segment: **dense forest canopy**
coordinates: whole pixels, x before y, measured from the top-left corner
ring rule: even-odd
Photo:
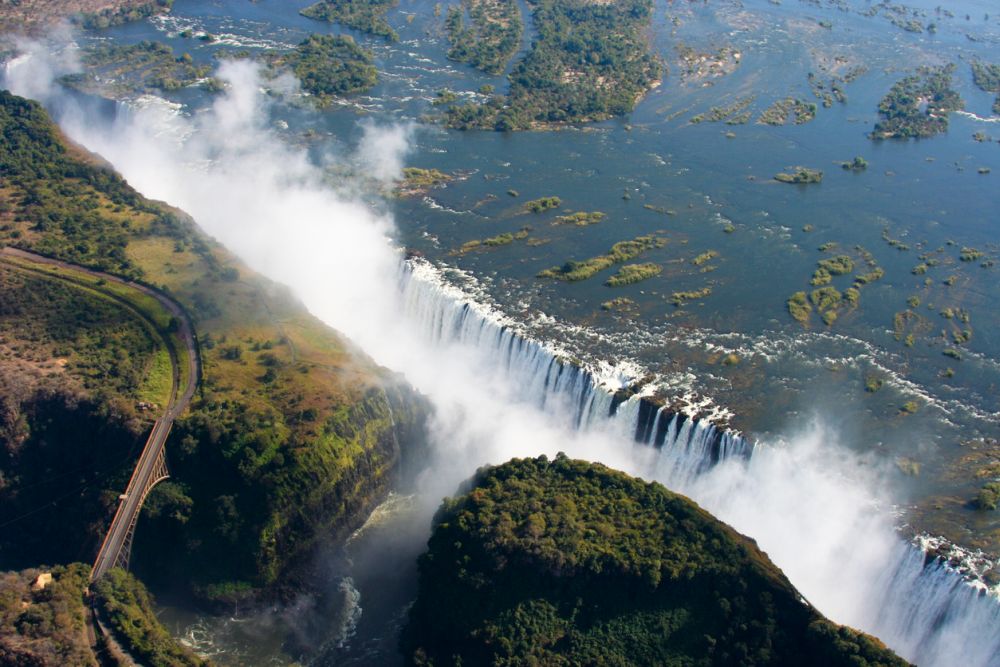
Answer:
[[[515,460],[503,465],[480,470],[460,496],[446,500],[437,514],[427,553],[421,557],[419,591],[402,641],[409,663],[421,665],[497,664],[854,665],[906,665],[876,639],[830,622],[809,606],[755,543],[717,520],[683,496],[603,466],[559,457]]]

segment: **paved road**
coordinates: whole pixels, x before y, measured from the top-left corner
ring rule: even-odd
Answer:
[[[50,265],[130,287],[154,298],[179,322],[178,334],[187,349],[187,384],[180,393],[181,368],[177,352],[172,345],[167,345],[171,358],[173,377],[171,396],[163,414],[155,423],[132,474],[131,478],[98,554],[91,575],[91,581],[98,579],[114,566],[127,540],[147,492],[161,477],[164,471],[159,464],[162,451],[174,421],[188,406],[195,392],[200,374],[200,362],[192,324],[182,307],[163,293],[150,287],[58,260],[48,258],[18,249],[4,247],[0,249],[0,254],[18,258],[39,264]],[[140,315],[144,316],[123,300],[108,294]]]

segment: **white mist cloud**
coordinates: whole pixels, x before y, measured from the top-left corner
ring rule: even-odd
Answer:
[[[402,175],[403,161],[411,146],[415,127],[412,123],[384,125],[380,125],[370,119],[361,123],[363,134],[358,151],[362,167],[366,169],[367,173],[385,185],[390,185]]]
[[[47,41],[39,41],[22,38],[15,38],[15,48],[18,55],[6,64],[4,74],[5,86],[20,95],[45,103],[49,102],[54,94],[59,92],[54,86],[55,80],[64,75],[78,72],[80,68],[79,51],[75,43],[71,40],[70,29],[67,25],[62,25],[53,32]]]
[[[324,186],[324,172],[311,163],[305,150],[286,145],[270,130],[270,104],[258,69],[248,62],[222,64],[217,75],[227,82],[226,92],[209,108],[188,118],[167,104],[153,102],[106,124],[93,117],[66,115],[62,124],[71,137],[110,160],[139,191],[187,210],[203,227],[260,272],[291,287],[313,313],[354,340],[380,363],[401,372],[432,400],[438,412],[433,427],[434,455],[424,476],[424,501],[431,508],[482,464],[560,451],[664,482],[688,494],[759,543],[810,601],[834,619],[875,631],[897,627],[885,620],[883,592],[895,581],[894,569],[906,547],[893,531],[879,471],[837,445],[835,434],[818,426],[756,454],[748,464],[734,462],[720,466],[690,482],[671,479],[664,458],[677,454],[631,444],[630,425],[615,420],[579,431],[570,425],[575,406],[547,403],[543,411],[519,379],[499,364],[489,345],[440,345],[424,334],[440,324],[429,301],[406,301],[400,289],[399,255],[387,239],[393,229],[391,219]],[[399,174],[414,128],[363,123],[364,133],[356,156],[340,156],[344,162],[361,162],[384,184]],[[963,644],[975,641],[985,625],[962,626],[935,645],[936,656],[974,655]],[[34,67],[33,56],[8,70],[7,83],[22,95],[38,90],[20,67]],[[891,636],[909,656],[930,655],[920,641],[935,629],[929,625],[916,640],[900,630]],[[914,601],[904,596],[892,604],[902,608]],[[905,607],[893,618],[905,618]]]

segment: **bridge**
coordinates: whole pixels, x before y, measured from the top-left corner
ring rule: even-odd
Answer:
[[[22,268],[65,280],[93,290],[93,284],[85,282],[84,277],[115,284],[140,292],[156,300],[178,324],[177,335],[186,350],[186,367],[182,367],[181,356],[176,344],[161,332],[163,343],[169,352],[172,369],[172,384],[170,398],[161,417],[155,422],[124,492],[119,498],[119,503],[110,527],[100,547],[91,572],[90,581],[97,581],[113,567],[127,568],[137,520],[144,501],[154,486],[168,477],[164,448],[174,421],[188,406],[194,395],[200,375],[200,362],[192,324],[186,312],[180,305],[160,291],[147,286],[83,267],[10,247],[0,248],[0,255],[13,260]],[[161,331],[150,316],[123,297],[109,290],[102,290],[102,294],[118,302],[151,325],[154,331]],[[182,379],[186,379],[184,387],[180,387]]]

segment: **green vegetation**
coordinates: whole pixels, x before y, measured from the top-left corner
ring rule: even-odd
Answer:
[[[86,49],[81,59],[86,72],[63,77],[62,82],[72,87],[89,92],[113,96],[119,96],[160,91],[169,92],[194,85],[208,77],[211,71],[211,65],[195,65],[190,55],[186,54],[176,57],[171,47],[160,42],[143,41],[131,45],[99,44]]]
[[[973,505],[976,509],[984,511],[995,511],[1000,505],[1000,481],[993,481],[985,484],[978,493],[976,497],[973,501]]]
[[[993,114],[1000,114],[1000,65],[996,64],[986,64],[979,61],[975,61],[971,63],[973,78],[975,85],[985,92],[991,92],[997,95],[992,108]]]
[[[432,188],[451,182],[454,177],[437,169],[428,169],[413,167],[404,167],[403,172],[403,181],[397,186],[396,193],[400,196],[410,196],[423,193]]]
[[[914,401],[906,401],[900,408],[900,413],[904,415],[910,415],[916,413],[919,409],[919,405]]]
[[[200,667],[210,664],[176,642],[159,621],[152,606],[152,600],[148,592],[141,582],[125,570],[113,568],[93,586],[94,599],[102,618],[129,653],[151,667]]]
[[[795,292],[787,301],[786,305],[791,316],[797,321],[804,325],[808,325],[812,311],[812,307],[805,291]]]
[[[814,119],[817,109],[816,104],[793,98],[785,98],[776,101],[761,114],[757,122],[761,124],[765,124],[778,126],[786,124],[790,118],[794,119],[794,124],[799,125],[806,123]]]
[[[868,166],[867,160],[860,156],[856,156],[852,161],[842,162],[841,165],[844,170],[858,172],[866,170]]]
[[[159,91],[169,92],[199,84],[212,91],[220,90],[222,83],[210,77],[211,65],[196,65],[188,53],[175,57],[172,47],[158,42],[144,41],[136,44],[123,45],[109,44],[90,47],[83,56],[84,73],[65,76],[62,80],[65,84],[88,92],[104,94],[112,97]],[[258,57],[268,66],[267,76],[275,77],[282,71],[291,71],[301,82],[303,91],[313,96],[322,107],[328,104],[334,96],[362,92],[376,85],[377,74],[371,52],[361,48],[349,36],[311,35],[286,54],[271,50]],[[247,53],[221,55],[223,57],[250,57]]]
[[[739,51],[731,45],[725,45],[718,48],[715,53],[698,51],[694,48],[684,43],[679,43],[675,46],[682,69],[682,77],[688,82],[699,79],[714,78],[730,74],[739,66],[741,55]]]
[[[462,5],[449,7],[446,22],[450,46],[448,57],[455,61],[467,63],[487,73],[496,75],[502,72],[520,45],[523,27],[519,7],[516,0],[462,0]],[[471,19],[472,26],[465,25],[464,15],[467,10]]]
[[[842,275],[854,272],[854,264],[852,259],[846,255],[840,255],[832,258],[823,259],[818,262],[819,269],[827,272],[832,275]]]
[[[782,183],[797,184],[821,183],[823,176],[823,172],[818,170],[809,169],[801,166],[793,167],[793,173],[787,173],[783,172],[775,175],[774,179]]]
[[[660,79],[661,65],[651,52],[644,32],[652,18],[652,0],[624,0],[615,3],[589,2],[582,0],[539,0],[531,5],[538,36],[526,57],[515,66],[509,77],[510,84],[507,96],[495,96],[483,104],[471,103],[451,106],[447,111],[447,125],[459,129],[522,130],[553,123],[584,122],[604,119],[630,112],[645,92]]]
[[[289,68],[301,82],[302,90],[317,98],[319,105],[327,105],[333,97],[366,91],[377,83],[377,71],[371,51],[357,45],[352,37],[311,34],[290,52],[271,58],[271,66],[276,69]]]
[[[176,322],[158,302],[142,293],[124,286],[99,285],[97,280],[84,274],[71,274],[10,257],[0,256],[0,340],[5,342],[30,341],[30,345],[17,345],[16,353],[20,360],[44,373],[61,375],[89,392],[125,398],[164,407],[170,401],[172,384],[170,349],[187,356],[183,344],[175,335]]]
[[[86,640],[85,632],[87,617],[83,596],[91,568],[79,563],[64,566],[58,566],[50,570],[32,569],[19,572],[0,572],[0,651],[4,664],[49,666],[66,665],[96,667],[98,663]],[[46,574],[52,578],[43,588],[36,585],[47,579]]]
[[[818,310],[822,311],[835,306],[840,302],[842,295],[839,291],[832,287],[822,287],[812,291],[809,296],[811,302]]]
[[[552,224],[559,225],[587,226],[599,223],[606,218],[606,214],[600,211],[586,212],[581,211],[569,214],[557,216]]]
[[[879,391],[882,387],[884,383],[883,379],[879,377],[875,376],[867,376],[865,380],[865,388],[866,392],[873,393]]]
[[[0,573],[0,656],[5,665],[29,665],[41,667],[92,667],[111,663],[106,654],[99,659],[88,640],[87,629],[90,624],[88,606],[93,601],[102,613],[102,620],[108,624],[118,642],[132,655],[150,667],[207,667],[210,663],[199,658],[174,640],[156,618],[148,593],[136,579],[122,570],[112,570],[108,577],[93,587],[92,600],[87,597],[90,567],[79,562],[68,565]]]
[[[650,234],[614,244],[607,254],[580,261],[570,261],[559,267],[554,267],[540,272],[536,276],[544,278],[552,278],[569,282],[584,280],[616,264],[620,264],[635,258],[647,250],[664,246],[666,241]]]
[[[812,310],[814,305],[826,326],[832,326],[844,309],[855,309],[860,305],[862,288],[866,285],[882,278],[884,273],[872,254],[862,246],[855,246],[856,257],[845,254],[820,259],[809,282],[811,287],[817,288],[808,294],[803,291],[794,294],[785,302],[790,315],[802,325],[808,326]],[[842,293],[831,285],[836,277],[850,275],[862,261],[870,270],[863,274],[856,275],[852,283]],[[817,246],[818,251],[823,252],[833,251],[840,246],[836,242],[830,241]]]
[[[507,232],[481,240],[476,239],[465,242],[457,249],[450,254],[457,255],[461,255],[473,250],[492,248],[508,245],[517,240],[521,240],[526,239],[529,235],[531,230],[531,226],[525,226],[518,231],[513,233]]]
[[[631,298],[625,297],[617,297],[601,304],[601,309],[605,311],[609,311],[617,309],[622,310],[635,306],[635,302]]]
[[[714,250],[710,250],[700,254],[691,260],[691,263],[697,266],[701,266],[705,264],[709,261],[717,257],[718,257],[718,252]]]
[[[857,275],[854,280],[854,284],[857,286],[862,286],[881,279],[884,275],[884,270],[880,267],[875,267],[872,271],[862,274]]]
[[[490,247],[494,247],[511,244],[515,239],[515,234],[511,233],[501,233],[503,234],[488,238],[483,240],[483,245]],[[522,238],[528,236],[525,232]]]
[[[952,75],[956,66],[952,65],[937,67],[920,67],[916,75],[909,76],[897,82],[879,104],[880,121],[876,124],[871,135],[873,139],[927,137],[946,131],[948,126],[948,113],[962,108],[964,104],[957,92],[952,89]]]
[[[890,236],[888,227],[883,229],[882,238],[890,247],[894,247],[900,251],[909,251],[909,245],[898,239],[893,238]]]
[[[618,665],[801,664],[894,666],[906,664],[873,638],[829,622],[809,606],[755,543],[717,520],[683,496],[600,465],[571,460],[560,454],[554,459],[516,459],[501,466],[481,469],[459,497],[446,500],[437,514],[427,552],[419,559],[419,588],[401,643],[408,664],[418,665]]]
[[[244,594],[283,584],[296,569],[306,566],[319,541],[348,533],[385,496],[403,457],[420,438],[425,405],[397,377],[378,367],[299,306],[286,292],[243,267],[234,257],[202,235],[183,213],[143,198],[112,171],[65,142],[37,104],[0,91],[0,172],[5,209],[0,214],[0,242],[159,286],[187,310],[196,326],[203,374],[195,401],[175,424],[166,448],[173,484],[154,488],[147,503],[160,511],[142,512],[132,559],[172,585],[187,584],[204,596]],[[58,386],[55,395],[31,387],[6,389],[31,346],[15,341],[9,357],[0,357],[0,398],[16,426],[17,457],[0,455],[0,470],[5,480],[2,513],[11,512],[9,498],[36,487],[57,498],[47,478],[91,469],[71,502],[34,518],[44,523],[20,522],[17,543],[3,542],[3,562],[32,557],[34,562],[69,562],[102,530],[127,479],[136,446],[145,437],[143,424],[132,423],[119,404],[123,397]],[[109,388],[119,381],[101,365],[101,351],[81,363],[102,373]],[[115,329],[110,344],[135,348],[136,335]]]
[[[436,97],[432,103],[435,106],[442,106],[454,103],[458,98],[457,93],[448,89],[443,89],[436,92]]]
[[[983,252],[975,248],[967,247],[963,247],[960,252],[960,261],[965,262],[973,262],[978,260],[985,256]]]
[[[74,17],[74,22],[78,23],[87,29],[102,29],[144,19],[157,14],[167,12],[172,8],[173,0],[138,0],[134,2],[118,3],[95,12],[86,12]]]
[[[755,99],[754,95],[737,98],[732,104],[713,106],[707,114],[700,114],[691,118],[690,122],[696,124],[707,121],[710,122],[720,122],[725,121],[727,125],[741,125],[749,122],[751,115],[749,108]]]
[[[828,108],[832,107],[835,100],[842,104],[846,104],[848,100],[844,86],[851,83],[860,76],[867,72],[867,67],[863,65],[857,65],[848,69],[843,75],[833,76],[825,80],[811,71],[808,75],[808,83],[815,97],[821,100],[824,107]]]
[[[321,0],[307,7],[300,12],[302,15],[316,20],[339,23],[349,28],[383,37],[394,42],[399,40],[398,34],[391,28],[386,19],[386,15],[389,9],[397,4],[398,0]]]
[[[671,293],[670,302],[676,307],[682,307],[689,301],[701,299],[709,296],[712,292],[712,287],[705,287],[697,290],[685,291],[679,291]]]
[[[624,286],[636,283],[658,275],[662,272],[662,267],[654,263],[645,263],[641,264],[631,264],[622,266],[619,270],[606,281],[605,285],[612,287],[617,287]]]
[[[525,211],[534,213],[538,213],[557,208],[561,205],[561,199],[556,196],[551,196],[529,201],[524,204]]]
[[[832,277],[830,273],[824,269],[820,268],[815,271],[811,280],[810,281],[810,285],[815,286],[820,286],[830,284],[832,280]]]

